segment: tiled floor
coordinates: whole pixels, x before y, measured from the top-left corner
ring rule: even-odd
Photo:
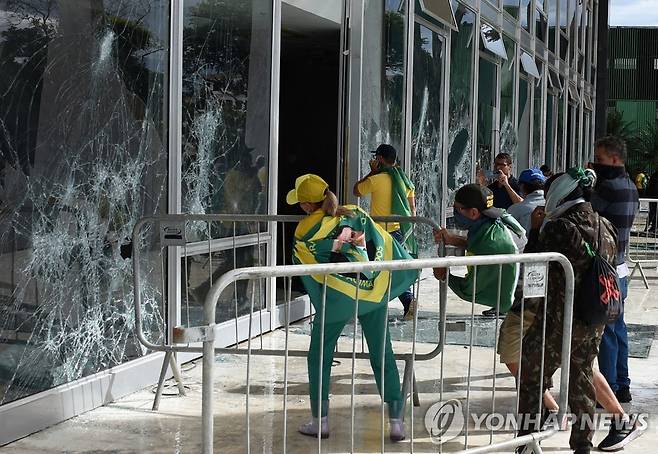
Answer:
[[[1,448],[2,453],[87,453],[200,452],[200,421],[201,367],[199,362],[187,364],[183,377],[189,390],[187,398],[164,397],[159,412],[150,412],[153,390],[147,389]],[[413,410],[414,452],[453,452],[463,448],[464,436],[440,446],[433,444],[422,421],[427,409],[440,399],[440,388],[443,383],[443,398],[463,398],[470,392],[469,413],[490,412],[494,354],[492,348],[474,347],[471,360],[470,389],[468,377],[469,349],[463,346],[449,345],[445,350],[443,380],[441,380],[441,357],[417,364],[416,374],[421,406]],[[332,369],[331,438],[322,441],[322,452],[350,452],[353,440],[355,452],[381,452],[381,423],[380,402],[367,361],[356,361],[354,432],[352,438],[350,405],[352,364],[350,360],[343,360]],[[283,452],[284,425],[283,408],[283,359],[270,357],[255,357],[252,362],[249,410],[251,452]],[[246,452],[246,359],[228,354],[217,359],[215,387],[215,449],[220,453]],[[627,453],[658,453],[658,346],[655,342],[648,359],[630,359],[633,400],[626,411],[650,414],[649,431],[626,448]],[[291,358],[289,364],[287,428],[286,446],[288,452],[317,452],[317,441],[297,434],[296,427],[308,418],[307,375],[305,358]],[[651,271],[652,290],[646,290],[639,278],[631,283],[626,315],[627,323],[658,325],[658,273]],[[512,412],[515,405],[514,381],[498,363],[496,375],[496,412]],[[436,310],[436,282],[428,278],[421,287],[421,311]],[[543,443],[544,452],[568,452],[568,433],[561,433]],[[291,348],[306,348],[310,339],[301,329],[290,335]],[[470,314],[471,305],[450,297],[449,314]],[[471,447],[489,443],[489,432],[471,432],[468,442]],[[393,444],[384,438],[385,452],[410,452],[410,441]],[[265,336],[265,347],[281,347],[285,335],[280,331]],[[351,350],[351,338],[343,337],[340,341],[340,350]],[[395,348],[398,352],[412,349],[410,343],[397,342]],[[510,439],[511,432],[499,431],[494,436],[495,440]],[[593,440],[598,443],[607,432],[600,429]],[[407,433],[411,432],[411,414],[406,414]],[[432,345],[418,344],[418,351],[429,351]],[[391,312],[398,312],[398,303],[391,303]],[[401,373],[404,364],[398,363]]]

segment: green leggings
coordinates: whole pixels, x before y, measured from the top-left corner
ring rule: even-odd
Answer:
[[[365,336],[370,354],[370,362],[380,395],[382,394],[381,377],[381,361],[383,342],[385,342],[384,373],[384,401],[389,404],[389,416],[397,418],[402,406],[402,400],[399,374],[392,350],[390,335],[387,321],[385,322],[387,312],[386,307],[383,303],[382,307],[375,310],[359,316],[358,318]],[[321,330],[320,315],[316,315],[311,334],[311,343],[307,359],[310,394],[311,401],[316,403],[312,407],[313,416],[317,417],[317,404],[319,387],[320,350]],[[324,332],[322,383],[322,401],[328,401],[330,381],[331,366],[336,345],[339,337],[348,320],[325,324]],[[322,416],[326,416],[328,405],[324,404],[322,408]],[[382,336],[385,327],[386,337]]]

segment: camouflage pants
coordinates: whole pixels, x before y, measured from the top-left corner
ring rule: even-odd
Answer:
[[[543,391],[550,387],[551,377],[560,366],[561,360],[563,324],[563,310],[562,303],[556,304],[555,298],[552,305],[549,297],[546,318],[546,342],[544,348],[543,390],[540,390],[542,352],[543,310],[540,310],[534,322],[524,337],[520,388],[519,411],[521,418],[519,436],[538,431],[542,424],[536,424],[540,419],[539,407]],[[585,422],[593,420],[596,404],[592,367],[593,361],[596,357],[603,330],[603,326],[587,326],[575,318],[572,326],[569,389],[569,408],[574,417],[569,446],[574,450],[581,447],[591,447],[594,428]]]

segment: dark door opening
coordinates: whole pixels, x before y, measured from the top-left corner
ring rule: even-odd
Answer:
[[[298,206],[289,206],[286,202],[286,193],[293,188],[296,177],[308,173],[314,173],[324,178],[335,193],[336,185],[339,90],[340,24],[284,3],[282,7],[282,24],[279,133],[277,206],[279,214],[304,214]],[[290,224],[285,226],[285,244],[281,225],[278,231],[277,264],[291,263],[292,241],[295,225]]]

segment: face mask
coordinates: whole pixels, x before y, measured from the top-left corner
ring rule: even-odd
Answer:
[[[455,225],[459,228],[463,230],[467,230],[476,222],[469,218],[464,215],[455,207],[453,211]]]
[[[598,176],[604,179],[610,179],[616,177],[624,171],[624,166],[615,166],[592,162],[590,164],[591,168],[595,171]]]

